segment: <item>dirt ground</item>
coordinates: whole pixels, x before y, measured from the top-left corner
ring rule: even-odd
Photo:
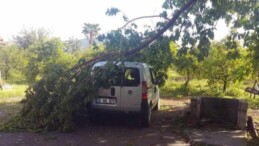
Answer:
[[[144,145],[151,146],[160,146],[174,144],[178,145],[182,145],[188,143],[187,138],[183,135],[181,131],[173,129],[171,124],[173,120],[180,116],[184,114],[189,104],[189,99],[169,99],[163,98],[161,102],[162,107],[160,111],[152,111],[152,123],[151,127],[147,128],[141,128],[138,121],[136,117],[120,116],[116,116],[108,118],[103,119],[98,123],[92,123],[87,120],[83,125],[74,132],[68,133],[63,133],[53,132],[44,134],[40,133],[20,132],[10,133],[6,133],[0,132],[0,145],[3,146],[21,145],[38,146],[43,146],[47,145],[54,146],[58,145],[71,146],[86,146],[84,145],[97,146],[109,145],[116,146],[140,146]]]

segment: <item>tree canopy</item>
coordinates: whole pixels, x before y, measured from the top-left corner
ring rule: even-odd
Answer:
[[[247,60],[246,59],[247,54],[243,48],[238,47],[237,49],[239,56],[238,58],[232,55],[237,52],[228,48],[227,47],[224,43],[222,43],[216,42],[211,45],[211,49],[209,53],[208,57],[205,58],[204,62],[202,62],[202,74],[204,78],[208,79],[209,85],[214,86],[218,84],[218,83],[224,85],[222,86],[222,90],[224,93],[227,89],[227,87],[231,86],[231,83],[235,83],[234,82],[243,80],[250,75],[251,70],[251,66],[249,61]]]

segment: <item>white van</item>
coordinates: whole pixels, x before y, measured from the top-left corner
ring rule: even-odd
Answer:
[[[123,66],[121,62],[118,62],[113,64],[117,66],[120,73],[115,76],[118,76],[116,83],[108,88],[104,88],[102,87],[98,89],[98,95],[91,103],[89,110],[89,116],[90,120],[94,120],[97,114],[101,114],[105,112],[115,113],[118,112],[140,114],[143,126],[147,127],[150,125],[151,117],[151,113],[152,109],[157,110],[160,108],[160,104],[159,99],[160,97],[158,84],[157,86],[156,82],[155,73],[150,66],[144,63],[134,62],[123,62]],[[99,68],[105,65],[108,62],[97,62],[93,67],[93,71],[95,68]]]

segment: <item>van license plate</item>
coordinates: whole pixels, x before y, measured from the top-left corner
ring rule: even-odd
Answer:
[[[116,100],[114,99],[103,98],[99,98],[95,101],[98,103],[103,104],[115,104]]]

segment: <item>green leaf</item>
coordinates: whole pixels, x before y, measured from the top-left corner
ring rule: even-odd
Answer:
[[[114,16],[117,15],[118,11],[119,12],[121,11],[117,8],[111,7],[113,8],[108,8],[106,12],[106,15],[110,16]]]

